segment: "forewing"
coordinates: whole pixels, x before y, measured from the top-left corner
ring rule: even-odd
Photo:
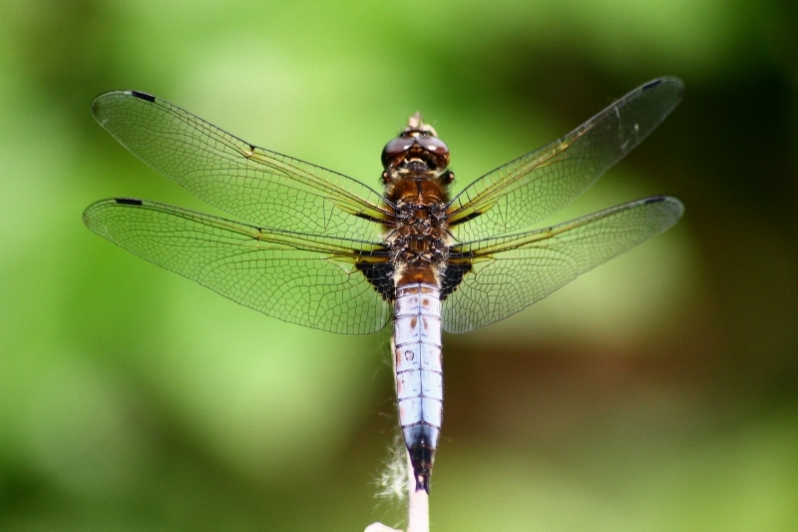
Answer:
[[[92,109],[96,120],[122,144],[151,167],[177,182],[203,200],[256,225],[336,237],[369,240],[379,233],[373,219],[383,219],[381,196],[370,188],[351,178],[302,161],[254,146],[159,98],[133,91],[116,91],[103,94],[93,101]]]
[[[606,171],[642,141],[679,104],[684,86],[677,78],[661,78],[645,84],[626,95],[564,137],[542,148],[525,155],[485,175],[466,188],[451,201],[448,210],[454,236],[462,243],[523,230],[553,214],[586,190]]]
[[[540,300],[583,273],[632,248],[673,225],[683,214],[683,204],[673,197],[654,197],[618,206],[552,227],[515,235],[478,241],[454,248],[451,260],[473,258],[473,270],[465,274],[460,284],[443,302],[443,326],[446,331],[457,333],[467,332],[505,318]]]
[[[355,267],[355,262],[366,257],[377,257],[385,251],[381,244],[268,230],[159,203],[138,200],[110,199],[93,204],[84,212],[84,222],[92,231],[143,258],[195,281],[239,303],[284,321],[337,333],[368,333],[380,330],[391,316],[391,308]]]

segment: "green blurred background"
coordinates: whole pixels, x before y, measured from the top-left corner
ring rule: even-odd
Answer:
[[[798,107],[798,7],[788,0],[598,0],[353,2],[0,0],[0,531],[199,530],[359,531],[374,520],[401,525],[403,506],[373,498],[397,431],[386,332],[366,337],[337,336],[296,327],[262,316],[122,251],[83,228],[81,210],[97,199],[114,196],[142,197],[215,212],[139,162],[95,123],[88,108],[94,96],[109,89],[133,88],[159,95],[250,141],[345,173],[378,187],[380,150],[414,111],[421,110],[451,148],[457,189],[494,167],[566,133],[625,92],[658,75],[679,75],[688,86],[684,101],[661,127],[558,220],[659,192],[679,196],[687,206],[686,216],[675,228],[587,275],[516,317],[471,334],[445,337],[446,422],[432,481],[432,530],[561,531],[798,531]]]

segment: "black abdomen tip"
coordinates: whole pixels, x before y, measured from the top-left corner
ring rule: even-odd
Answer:
[[[416,480],[416,491],[424,490],[429,494],[429,482],[431,474],[432,460],[434,451],[425,445],[422,444],[409,449],[410,457],[414,472],[414,476]]]
[[[422,472],[416,472],[416,491],[420,491],[423,489],[429,495],[429,484],[430,472],[431,471],[427,470]]]

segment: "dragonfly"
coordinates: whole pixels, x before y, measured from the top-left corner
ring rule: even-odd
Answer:
[[[90,230],[144,259],[193,280],[238,303],[289,323],[345,334],[376,333],[392,322],[391,348],[400,427],[411,465],[416,491],[427,491],[442,424],[443,401],[442,332],[465,333],[506,318],[539,301],[581,274],[634,247],[675,224],[683,214],[683,203],[671,196],[647,197],[552,226],[532,228],[581,194],[656,128],[680,101],[685,87],[679,79],[666,76],[641,85],[560,139],[490,171],[453,196],[449,148],[417,112],[400,134],[385,145],[382,156],[381,192],[343,174],[251,144],[158,97],[131,90],[107,92],[94,99],[91,110],[98,123],[141,160],[203,200],[233,216],[227,219],[144,199],[115,198],[98,201],[84,210],[83,221]]]

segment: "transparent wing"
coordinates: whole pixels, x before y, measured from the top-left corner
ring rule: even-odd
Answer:
[[[110,199],[93,204],[84,213],[84,222],[92,231],[143,258],[195,281],[239,303],[284,321],[337,333],[368,333],[380,330],[391,316],[391,307],[372,287],[355,265],[362,260],[382,260],[387,254],[381,244],[269,230],[154,202],[124,199]]]
[[[654,129],[658,126],[680,101],[684,86],[677,78],[662,78],[650,82],[632,91],[561,139],[517,159],[485,175],[466,188],[450,202],[448,209],[453,234],[462,243],[523,230],[553,214],[586,190],[606,171],[636,146]]]
[[[372,189],[351,178],[296,159],[256,147],[161,99],[134,91],[115,91],[100,95],[92,104],[93,113],[98,122],[116,139],[151,167],[177,182],[203,200],[225,211],[257,225],[343,238],[370,240],[378,234],[378,229],[372,221],[383,217],[381,196]]]
[[[456,333],[466,332],[508,317],[543,298],[583,273],[632,248],[673,225],[681,217],[684,208],[680,201],[671,197],[653,197],[618,206],[552,227],[510,236],[482,240],[454,248],[452,255],[453,264],[473,262],[473,269],[465,274],[460,284],[444,301],[442,310],[444,330]]]

